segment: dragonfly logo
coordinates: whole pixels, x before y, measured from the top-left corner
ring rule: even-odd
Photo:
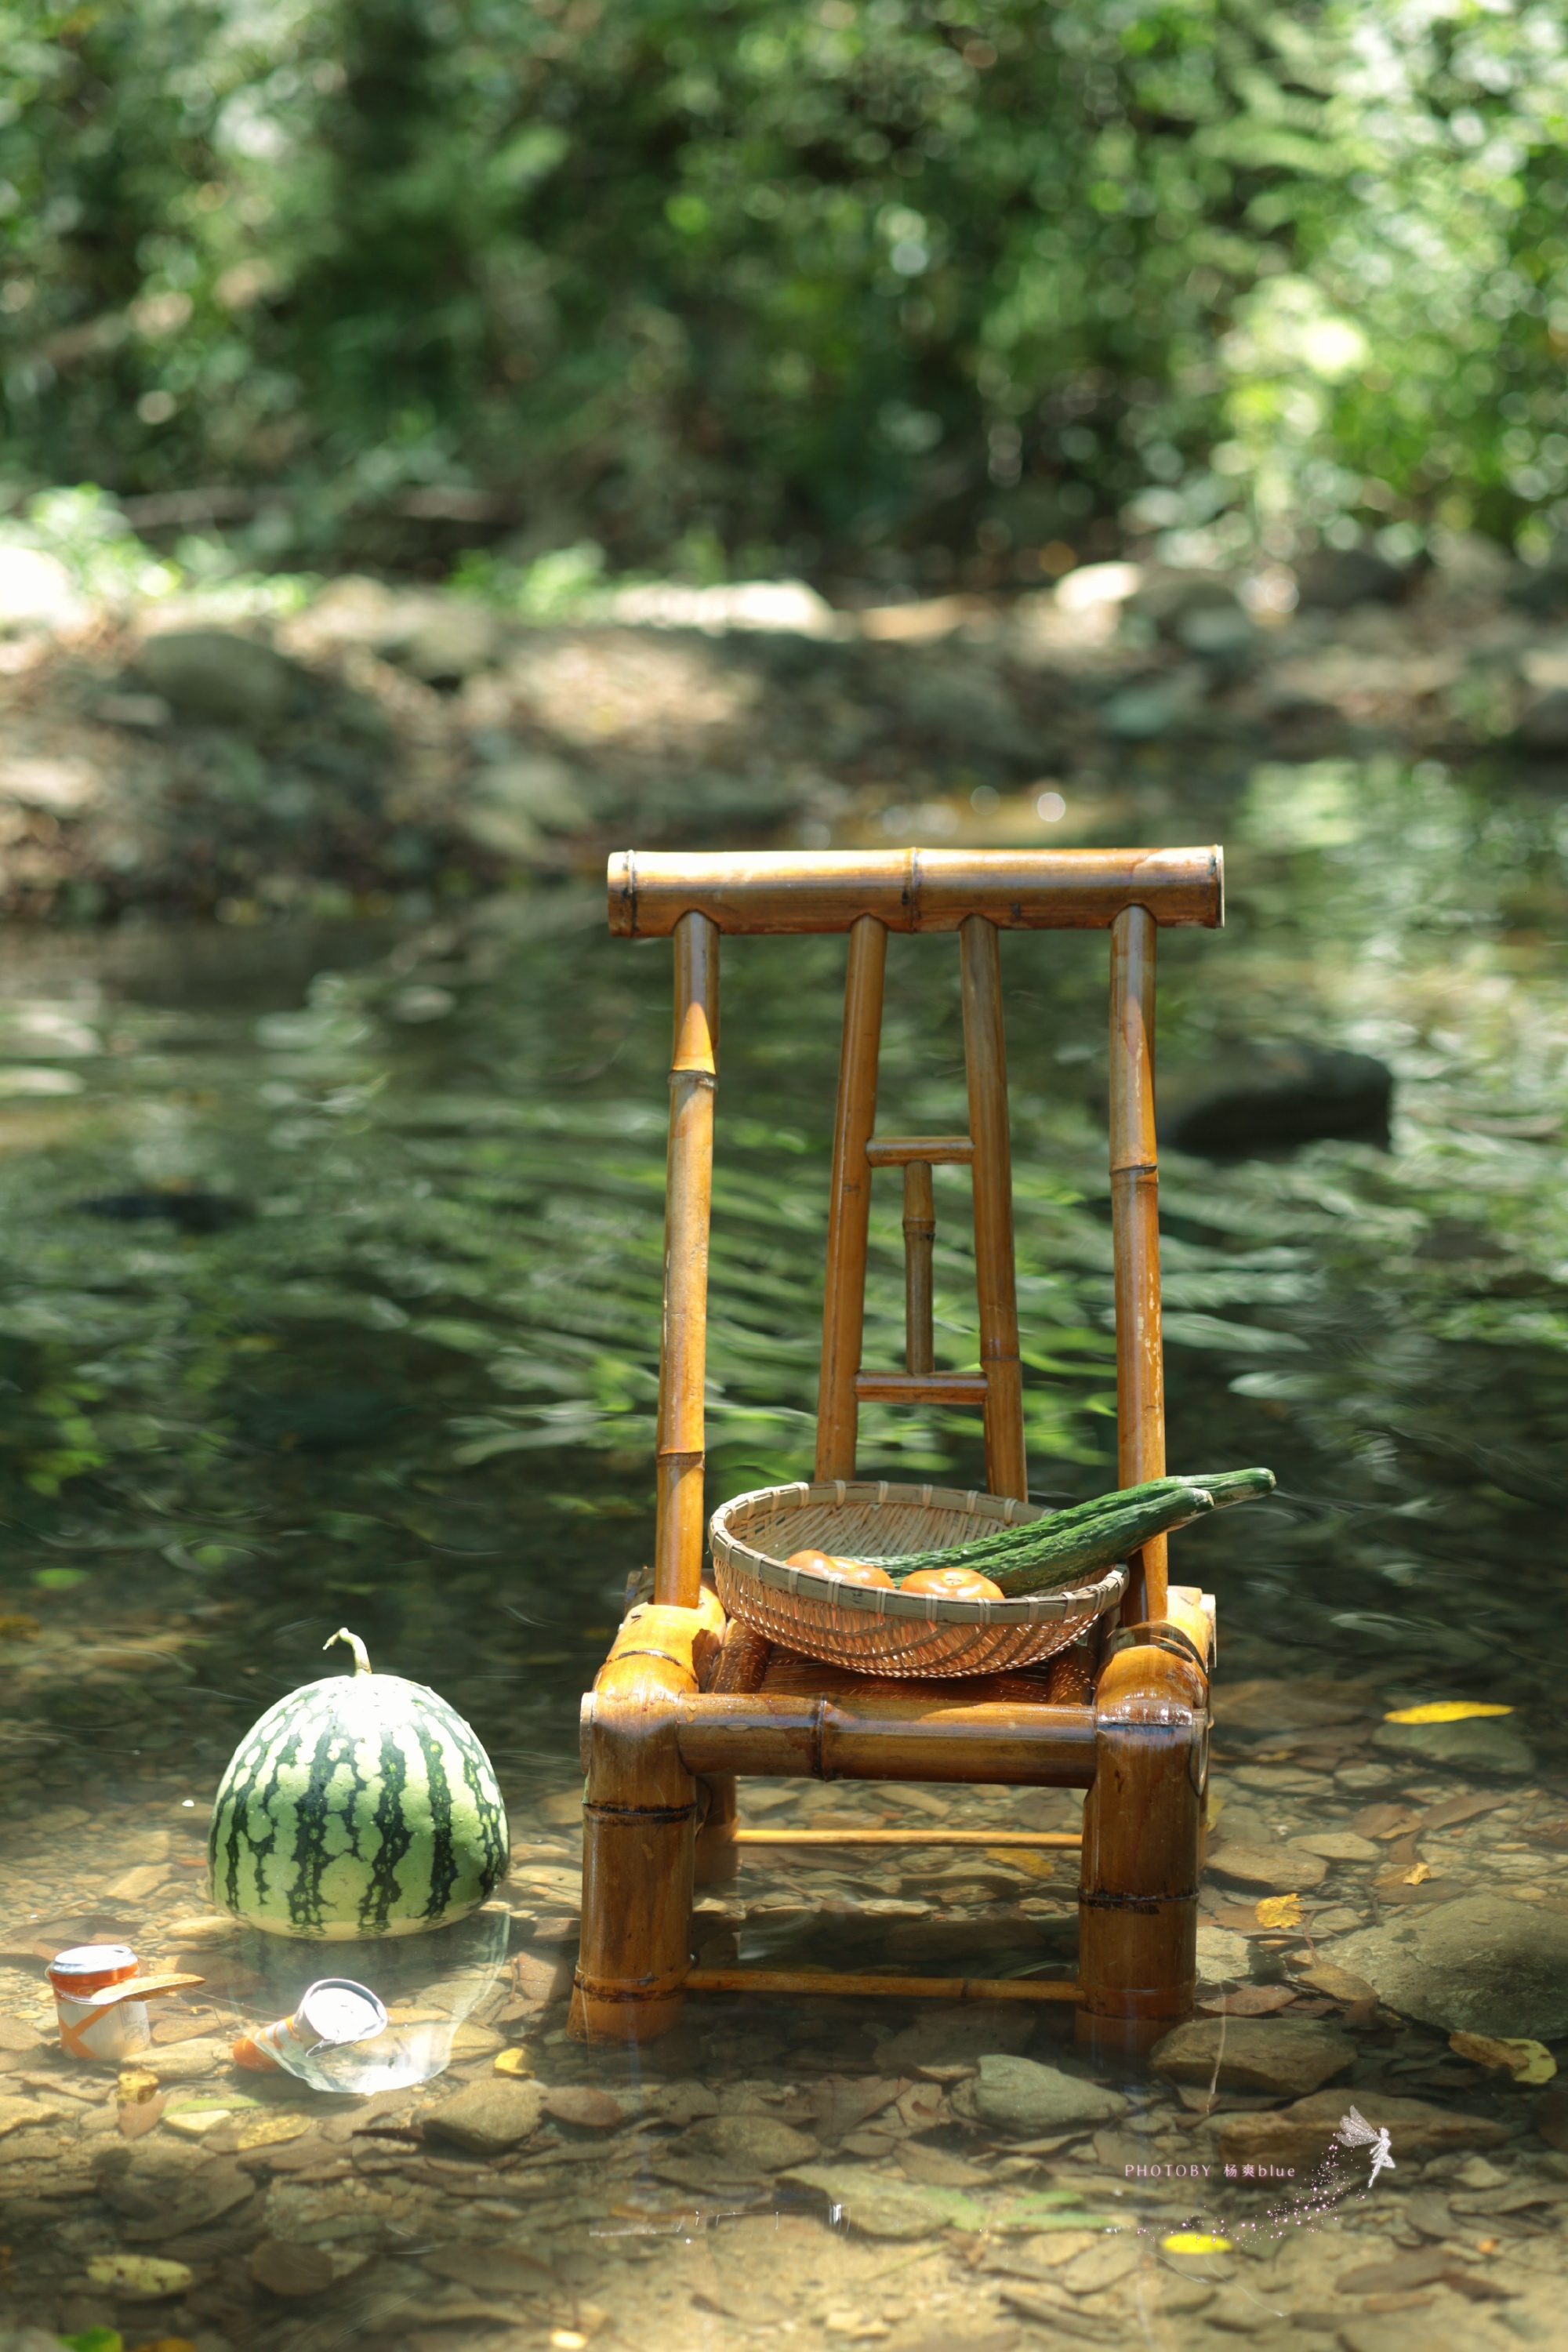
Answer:
[[[1342,2119],[1333,2137],[1345,2148],[1366,2147],[1371,2150],[1371,2168],[1368,2182],[1369,2189],[1373,2186],[1380,2170],[1396,2168],[1391,2151],[1391,2135],[1388,2127],[1373,2128],[1352,2105]]]

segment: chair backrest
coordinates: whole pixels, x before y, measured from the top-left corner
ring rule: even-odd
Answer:
[[[1001,929],[1097,929],[1110,931],[1110,1129],[1116,1307],[1119,1483],[1129,1486],[1164,1472],[1164,1431],[1153,1095],[1154,948],[1159,925],[1217,927],[1223,920],[1223,859],[1218,847],[1030,852],[917,851],[689,855],[616,854],[608,866],[610,929],[617,936],[674,938],[675,1000],[658,1452],[657,1600],[693,1607],[699,1596],[703,1539],[705,1340],[721,934],[848,933],[849,948],[830,1191],[816,1465],[818,1478],[853,1478],[860,1401],[969,1402],[984,1413],[990,1490],[1024,1496],[1026,1475],[998,934]],[[874,1131],[887,937],[889,931],[959,934],[970,1133],[966,1137],[877,1139]],[[982,1370],[976,1375],[935,1372],[931,1342],[932,1163],[968,1163],[973,1171]],[[868,1372],[860,1365],[871,1171],[893,1164],[905,1169],[906,1364],[903,1372]],[[1165,1614],[1165,1542],[1160,1538],[1135,1560],[1124,1612],[1131,1622]]]

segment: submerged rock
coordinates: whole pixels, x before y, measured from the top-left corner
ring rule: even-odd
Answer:
[[[1411,575],[1370,550],[1321,548],[1310,553],[1297,568],[1299,597],[1301,608],[1343,611],[1366,601],[1388,604],[1402,602],[1408,591]]]
[[[1150,2056],[1152,2070],[1175,2081],[1206,2085],[1216,2079],[1220,2090],[1303,2096],[1353,2063],[1355,2043],[1333,2027],[1314,2019],[1281,2017],[1227,2017],[1190,2021],[1164,2037]]]
[[[743,2114],[720,2116],[696,2124],[683,2137],[678,2152],[715,2157],[737,2173],[773,2173],[807,2162],[819,2152],[816,2139],[767,2116]]]
[[[869,2236],[895,2240],[912,2240],[933,2236],[953,2223],[977,2231],[985,2226],[985,2209],[959,2189],[897,2181],[864,2164],[812,2164],[795,2166],[785,2177],[794,2183],[818,2190],[852,2227]]]
[[[1017,2056],[989,2053],[980,2058],[978,2077],[953,2095],[956,2110],[970,2109],[978,2120],[998,2127],[1029,2133],[1044,2133],[1112,2121],[1126,2114],[1128,2103],[1120,2094],[1053,2067]]]
[[[1335,2131],[1351,2101],[1349,2090],[1321,2090],[1280,2111],[1227,2116],[1220,2126],[1219,2152],[1224,2163],[1266,2163],[1313,2167],[1335,2144]],[[1359,2090],[1355,2095],[1358,2109],[1374,2127],[1390,2129],[1397,2164],[1403,2157],[1424,2158],[1460,2148],[1495,2147],[1508,2137],[1501,2125],[1472,2115],[1375,2091]],[[1354,2166],[1355,2151],[1339,2159]]]
[[[1301,1892],[1315,1889],[1327,1874],[1327,1863],[1295,1843],[1280,1841],[1265,1847],[1217,1838],[1206,1865],[1212,1874],[1242,1885],[1279,1892]]]
[[[1486,1771],[1511,1777],[1528,1776],[1536,1769],[1532,1751],[1508,1719],[1475,1717],[1447,1723],[1408,1724],[1384,1722],[1373,1735],[1373,1745],[1395,1753],[1463,1769]]]
[[[928,2012],[879,2046],[879,2063],[908,2073],[927,2065],[976,2062],[983,2052],[1019,2051],[1030,2038],[1036,2023],[1022,2002],[986,2001]]]
[[[1521,749],[1534,755],[1556,758],[1568,754],[1568,688],[1555,688],[1541,695],[1524,712],[1518,729],[1517,740]]]
[[[426,2136],[452,2143],[482,2158],[501,2154],[532,2133],[540,2119],[545,2094],[535,2082],[492,2076],[474,2083],[423,2118]]]
[[[239,1196],[208,1192],[153,1189],[105,1194],[82,1199],[74,1205],[81,1212],[114,1221],[132,1223],[165,1219],[185,1234],[216,1234],[255,1215],[253,1204]]]
[[[1394,1080],[1385,1065],[1368,1055],[1298,1042],[1270,1047],[1240,1045],[1224,1051],[1209,1065],[1182,1072],[1159,1089],[1156,1132],[1160,1145],[1219,1160],[1289,1149],[1312,1140],[1332,1139],[1386,1143]]]
[[[1334,1944],[1331,1959],[1373,1983],[1382,2000],[1398,2012],[1450,2032],[1458,2031],[1552,2042],[1568,2032],[1568,1916],[1488,1893],[1412,1912]]]
[[[309,674],[260,641],[222,629],[169,631],[146,639],[136,664],[147,684],[180,716],[210,723],[265,730],[285,718],[300,687],[310,685]]]
[[[1230,1978],[1247,1979],[1250,1973],[1251,1949],[1247,1938],[1234,1931],[1200,1919],[1197,1933],[1197,1966],[1200,1978],[1210,1982]]]

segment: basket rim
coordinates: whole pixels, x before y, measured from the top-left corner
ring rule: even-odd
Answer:
[[[790,1567],[732,1533],[729,1521],[743,1508],[766,1505],[801,1508],[857,1503],[879,1508],[894,1500],[924,1507],[962,1511],[982,1522],[1023,1526],[1048,1515],[1043,1506],[971,1490],[869,1481],[803,1481],[752,1490],[718,1507],[709,1522],[713,1554],[727,1568],[797,1601],[868,1614],[940,1624],[1016,1626],[1100,1615],[1121,1598],[1130,1578],[1126,1562],[1117,1562],[1089,1584],[1016,1598],[967,1600],[906,1594],[896,1589],[857,1586]]]

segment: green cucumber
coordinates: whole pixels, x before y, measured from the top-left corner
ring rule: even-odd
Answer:
[[[968,1543],[882,1560],[900,1583],[915,1570],[959,1566],[973,1568],[990,1577],[1011,1598],[1053,1590],[1100,1572],[1151,1539],[1216,1509],[1261,1496],[1274,1488],[1274,1475],[1266,1469],[1249,1469],[1202,1476],[1165,1477],[1099,1497],[1025,1525],[1002,1528]]]

